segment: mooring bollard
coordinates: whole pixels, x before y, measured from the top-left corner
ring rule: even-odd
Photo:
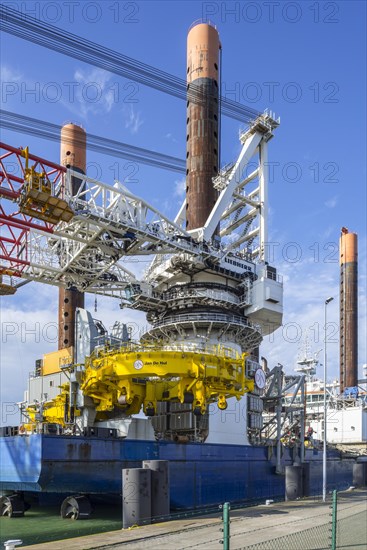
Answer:
[[[23,541],[19,539],[15,539],[13,540],[9,540],[4,542],[4,544],[5,550],[15,550],[16,546],[23,544]]]
[[[152,518],[158,518],[162,521],[168,519],[170,512],[170,495],[169,472],[169,461],[159,460],[146,460],[142,462],[142,467],[151,471],[151,510]]]
[[[122,469],[122,500],[123,522],[123,529],[131,527],[135,525],[142,525],[151,523],[151,471],[147,469],[139,468]]]
[[[367,461],[359,462],[358,462],[353,465],[353,486],[358,487],[366,487],[367,485]]]
[[[302,465],[298,464],[290,465],[285,467],[285,500],[297,500],[303,496],[303,470]]]

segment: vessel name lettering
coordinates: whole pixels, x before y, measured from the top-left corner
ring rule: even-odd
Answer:
[[[242,268],[242,269],[250,271],[251,269],[251,267],[244,264],[235,260],[233,260],[225,258],[224,260],[226,263],[230,263],[232,265]]]

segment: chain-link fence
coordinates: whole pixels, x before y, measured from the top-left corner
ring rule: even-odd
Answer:
[[[335,490],[332,505],[330,509],[330,513],[325,515],[323,521],[322,517],[318,518],[322,523],[306,529],[301,530],[297,525],[297,531],[286,535],[269,540],[246,546],[242,546],[241,550],[363,550],[367,549],[367,500],[362,511],[360,503],[346,507],[341,512],[342,517],[338,518],[337,501],[337,495]],[[291,523],[288,528],[292,529]]]
[[[341,550],[343,549],[348,550],[365,550],[367,547],[367,501],[365,510],[342,519],[337,520],[336,537],[336,549]]]
[[[317,526],[301,531],[267,541],[244,547],[247,550],[326,550],[331,548],[330,529],[330,523]]]
[[[24,544],[41,544],[46,540],[60,540],[99,532],[94,542],[94,548],[144,550],[149,546],[153,549],[164,548],[186,550],[312,550],[367,550],[367,490],[338,493],[337,505],[334,497],[334,511],[329,494],[327,504],[316,497],[293,501],[248,507],[227,503],[219,508],[213,507],[198,511],[187,511],[177,512],[168,516],[158,516],[142,523],[139,528],[121,531],[121,508],[106,507],[92,523],[82,522],[49,521],[50,515],[37,516],[37,532],[32,534],[27,517],[21,522],[0,518],[0,530],[3,540],[14,538],[21,538]],[[117,530],[108,534],[108,541],[103,532]],[[50,529],[46,537],[44,531]],[[67,540],[66,547],[70,547]]]

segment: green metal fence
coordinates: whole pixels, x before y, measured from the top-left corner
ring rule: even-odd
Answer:
[[[260,543],[249,546],[243,547],[247,550],[328,550],[331,548],[330,539],[330,523],[317,526],[301,531]]]
[[[336,550],[365,550],[367,547],[367,501],[366,504],[366,510],[352,515],[337,521]]]
[[[360,511],[360,503],[349,506],[343,509],[340,514],[347,517],[338,517],[338,504],[337,491],[333,491],[332,500],[329,514],[325,514],[324,521],[320,515],[322,523],[303,530],[300,529],[299,525],[296,527],[297,531],[269,540],[246,546],[242,546],[241,550],[367,550],[367,502],[364,510]],[[288,528],[292,529],[291,523]]]

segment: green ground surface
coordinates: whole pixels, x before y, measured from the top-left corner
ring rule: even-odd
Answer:
[[[62,519],[59,514],[59,507],[37,507],[36,505],[26,512],[25,516],[21,518],[16,518],[0,517],[0,545],[2,546],[5,541],[11,539],[21,539],[24,545],[40,544],[46,542],[99,533],[121,529],[121,507],[117,505],[115,506],[99,504],[89,520],[79,520],[77,521]],[[64,548],[67,548],[66,543]]]

